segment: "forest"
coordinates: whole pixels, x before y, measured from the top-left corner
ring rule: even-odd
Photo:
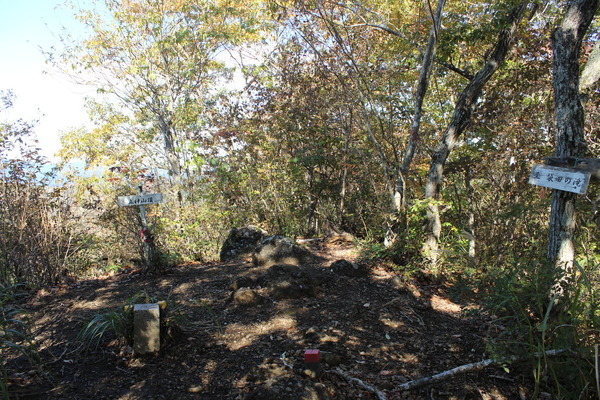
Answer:
[[[85,103],[90,124],[62,132],[58,164],[44,158],[34,140],[36,121],[2,119],[0,126],[0,329],[1,391],[4,398],[95,398],[288,399],[369,398],[600,399],[600,25],[598,0],[546,1],[344,0],[95,0],[70,4],[86,35],[61,32],[55,47],[43,50],[48,64],[73,81],[97,90]],[[252,270],[248,260],[231,265],[221,255],[232,228],[250,227],[272,235],[281,235],[333,262],[344,257],[365,270],[366,277],[319,278],[334,267],[306,266],[314,293],[244,308],[229,302],[229,282],[236,291],[243,273],[252,275],[261,299],[278,297],[273,292],[263,293],[273,271]],[[127,335],[105,311],[117,313],[134,298],[141,303],[169,299],[168,310],[189,318],[169,320],[177,329],[156,362],[127,353]],[[261,352],[281,337],[282,355],[256,365],[240,361],[244,375],[235,376],[236,361],[210,371],[214,359],[245,359],[247,351],[231,344],[247,336],[226,336],[234,322],[250,327],[262,318],[283,324],[248,347]],[[202,365],[202,385],[182,378],[182,393],[152,384],[151,363]],[[406,346],[385,321],[392,317],[359,312],[366,309],[405,318],[396,330],[427,347],[427,341],[461,347],[455,357],[435,365],[447,352],[417,350],[414,371],[407,367]],[[340,356],[345,362],[329,361],[321,381],[294,372],[299,368],[287,355],[311,345]],[[114,363],[119,382],[138,377],[127,392],[78,392],[75,376],[89,366],[92,375],[102,376]],[[497,372],[486,377],[469,374],[451,383],[432,383],[410,392],[406,382],[486,359]],[[583,176],[587,187],[577,193],[533,183],[533,169],[539,167]],[[367,354],[380,341],[363,337],[353,349],[350,338],[354,324],[371,327],[385,343],[377,356],[344,369],[356,354]],[[18,94],[0,87],[0,113],[9,112]],[[322,339],[339,328],[347,342],[343,350]],[[186,347],[199,341],[212,344],[192,357]],[[187,279],[202,288],[204,294],[182,290]],[[454,322],[436,307],[442,302],[457,315]],[[220,374],[238,383],[226,388],[214,378]],[[293,337],[293,326],[306,328],[303,339]],[[98,304],[70,317],[86,301]],[[339,304],[348,304],[349,314],[336,314]],[[113,291],[111,300],[102,300],[104,289]],[[379,378],[356,370],[361,364]],[[325,329],[325,321],[345,321]]]

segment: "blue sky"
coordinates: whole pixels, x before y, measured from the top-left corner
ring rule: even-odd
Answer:
[[[76,33],[81,28],[72,15],[72,10],[63,6],[64,0],[0,0],[0,90],[12,89],[16,97],[15,107],[8,114],[8,118],[3,115],[4,123],[20,117],[28,121],[39,120],[36,131],[44,155],[52,157],[59,147],[59,133],[84,124],[87,120],[83,105],[85,96],[94,93],[89,89],[76,85],[46,64],[40,48],[48,49],[52,46],[59,46],[58,36],[63,28]],[[76,6],[82,1],[74,0]]]

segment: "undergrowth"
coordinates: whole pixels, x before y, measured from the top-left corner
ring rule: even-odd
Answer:
[[[494,276],[496,281],[485,290],[486,309],[495,319],[489,329],[488,351],[495,359],[526,354],[530,355],[529,367],[535,384],[532,398],[537,398],[542,391],[552,393],[557,399],[591,399],[600,396],[597,383],[597,367],[594,353],[600,337],[600,287],[598,277],[598,264],[593,268],[584,268],[576,263],[576,271],[569,283],[563,286],[563,292],[552,294],[551,286],[558,276],[543,264],[531,262],[517,264]],[[550,358],[546,356],[548,350],[566,350],[563,356]]]
[[[0,285],[0,389],[3,399],[10,399],[9,386],[10,368],[7,364],[7,358],[8,354],[16,354],[24,358],[32,366],[36,368],[41,367],[41,361],[31,336],[29,326],[26,319],[27,315],[25,311],[17,305],[17,298],[20,296],[19,289],[21,285],[12,285],[10,286]]]

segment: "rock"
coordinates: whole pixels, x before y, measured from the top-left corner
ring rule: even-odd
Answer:
[[[239,228],[232,228],[221,249],[220,256],[220,261],[225,261],[243,258],[251,255],[256,247],[267,237],[268,233],[260,228],[250,225],[250,226]]]
[[[188,388],[188,392],[191,393],[198,393],[202,391],[203,387],[202,385],[198,385],[200,386],[196,386]]]
[[[311,267],[300,267],[295,265],[283,264],[277,264],[270,267],[268,271],[263,276],[258,279],[260,285],[267,288],[269,295],[276,299],[295,299],[310,296],[314,296],[316,293],[317,285],[323,280],[322,273],[318,269]]]
[[[248,288],[240,288],[235,292],[233,296],[233,300],[236,305],[243,306],[251,306],[260,304],[262,302],[262,298],[255,290]]]
[[[326,243],[351,243],[355,242],[356,238],[351,234],[346,232],[341,232],[343,233],[338,233],[332,234],[326,237],[325,239]]]
[[[255,286],[256,284],[256,279],[252,278],[253,277],[241,276],[243,277],[238,277],[234,279],[234,280],[230,285],[230,290],[236,291],[241,288],[251,288]]]
[[[307,278],[308,276],[306,272],[303,269],[296,265],[286,264],[277,264],[271,266],[266,273],[265,277],[270,280],[276,280],[282,278]]]
[[[279,235],[275,235],[265,238],[255,250],[252,256],[252,261],[255,266],[264,266],[268,267],[277,264],[299,265],[317,263],[323,260],[304,248],[295,244],[291,239]]]
[[[134,352],[137,354],[146,354],[157,353],[160,349],[160,308],[158,304],[154,303],[152,304],[135,304],[134,307],[133,314]]]
[[[310,296],[314,296],[315,292],[315,288],[310,282],[306,283],[301,282],[296,280],[280,280],[272,283],[269,287],[269,292],[272,297],[276,299],[298,299],[304,297]]]
[[[338,260],[332,263],[330,266],[331,271],[339,275],[343,275],[353,277],[363,277],[368,275],[368,270],[364,267],[359,264],[348,261],[341,259],[343,260]]]

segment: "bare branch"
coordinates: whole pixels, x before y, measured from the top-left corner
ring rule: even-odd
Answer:
[[[374,28],[385,31],[386,32],[392,35],[402,38],[406,38],[403,34],[398,31],[395,30],[385,26],[369,23],[364,23],[362,24],[358,24],[350,25],[350,27],[354,27],[365,26]]]
[[[498,360],[488,359],[479,362],[462,365],[435,375],[407,382],[398,386],[396,390],[409,390],[437,383],[448,379],[457,375],[484,369],[491,366],[497,366],[509,363],[513,363],[527,360],[529,355],[524,356],[515,356],[508,358],[503,358]],[[543,353],[536,353],[532,355],[535,357],[541,358],[544,357],[553,357],[571,353],[570,350],[562,349],[560,350],[550,350]]]
[[[442,62],[438,62],[438,64],[454,72],[455,72],[464,77],[470,81],[474,78],[474,75],[470,73],[451,64]]]
[[[345,374],[341,369],[337,368],[331,371],[350,382],[356,383],[363,388],[372,392],[376,394],[379,400],[387,400],[387,396],[376,388],[372,386],[357,378]]]

